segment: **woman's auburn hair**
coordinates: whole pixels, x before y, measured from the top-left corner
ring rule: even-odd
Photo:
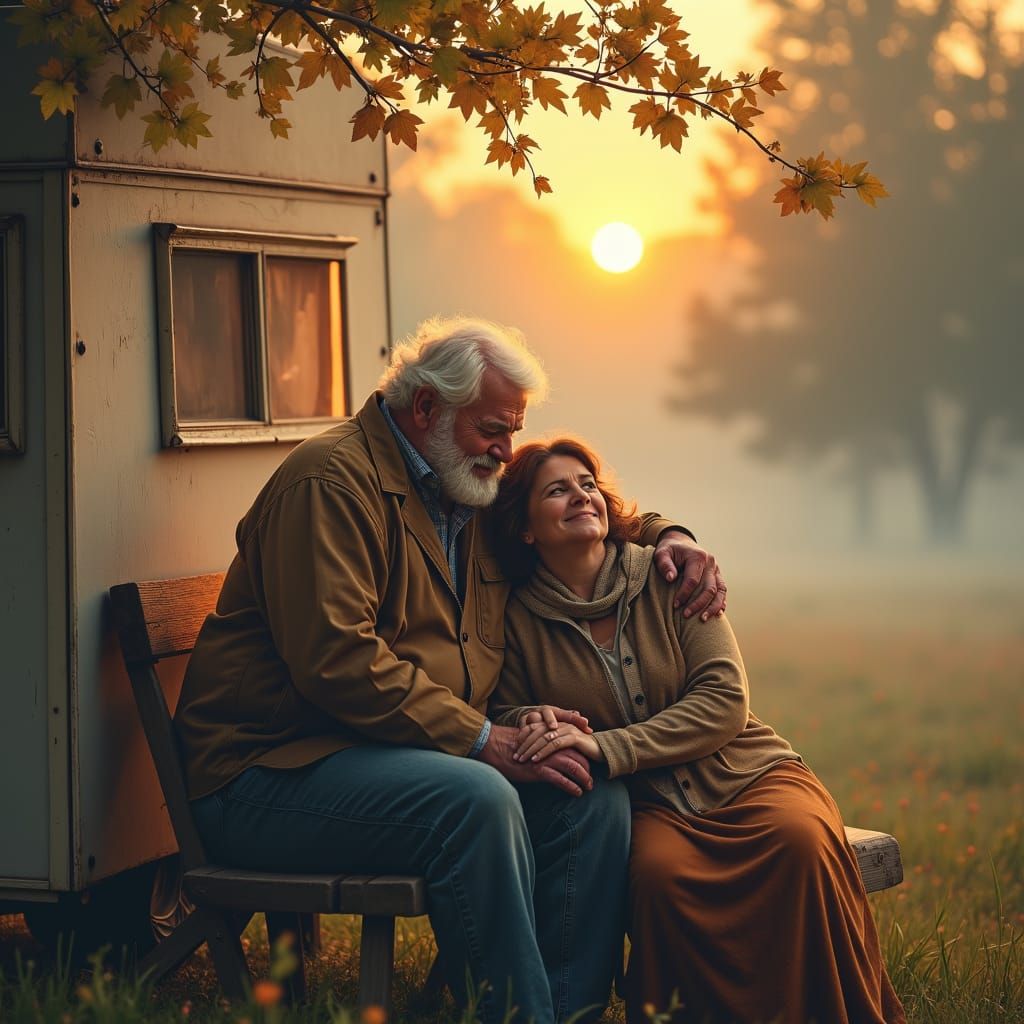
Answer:
[[[640,521],[635,504],[629,506],[608,481],[601,476],[601,463],[595,452],[581,440],[571,437],[561,437],[551,440],[530,442],[518,447],[502,475],[497,498],[489,511],[492,543],[504,574],[511,581],[520,582],[530,577],[539,559],[534,547],[522,539],[528,528],[529,499],[538,473],[553,456],[566,456],[578,459],[593,476],[606,504],[608,524],[608,539],[618,544],[637,540],[640,534]]]

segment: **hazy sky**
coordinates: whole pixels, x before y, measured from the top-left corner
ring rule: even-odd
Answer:
[[[400,153],[392,160],[391,247],[394,329],[401,336],[431,314],[464,311],[520,326],[549,369],[553,384],[551,401],[528,415],[528,435],[568,429],[589,439],[615,468],[625,490],[643,505],[685,520],[714,549],[752,573],[802,565],[827,572],[833,565],[864,566],[873,552],[894,568],[921,557],[938,566],[949,556],[930,553],[922,537],[919,500],[909,480],[894,472],[881,481],[882,529],[869,550],[856,547],[849,496],[825,468],[768,465],[742,452],[743,422],[726,429],[668,413],[674,368],[686,342],[688,309],[697,296],[725,302],[753,271],[754,251],[723,217],[700,211],[710,193],[704,157],[724,154],[725,125],[697,122],[681,156],[631,132],[627,115],[605,115],[599,123],[554,115],[531,121],[525,129],[542,144],[537,169],[551,178],[557,192],[537,201],[524,174],[513,182],[506,172],[484,164],[485,141],[442,111],[435,111],[415,157]],[[1024,524],[1018,510],[1024,497],[1024,462],[1017,448],[972,494],[962,555],[985,571],[1016,572],[1024,555]],[[704,63],[727,72],[786,64],[753,51],[771,5],[731,0],[714,4],[682,4],[683,23]],[[635,224],[648,248],[638,268],[613,276],[595,267],[587,250],[593,231],[612,219]],[[877,217],[879,244],[885,245],[885,212],[846,202],[840,217]],[[821,228],[810,218],[775,220],[773,231],[813,235]],[[727,172],[742,176],[763,159],[753,149]],[[1003,10],[1017,17],[1024,4],[1016,0]],[[775,186],[760,185],[767,207]]]

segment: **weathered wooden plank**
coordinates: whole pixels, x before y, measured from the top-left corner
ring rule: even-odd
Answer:
[[[340,913],[338,891],[344,876],[327,874],[297,874],[244,870],[211,865],[205,866],[183,873],[183,888],[185,892],[196,904],[270,912],[321,913]]]
[[[192,652],[200,629],[208,614],[214,610],[224,577],[224,572],[197,576],[166,580],[146,581],[125,585],[136,588],[141,612],[141,621],[133,625],[136,630],[143,625],[148,639],[148,651],[130,640],[131,651],[125,651],[126,659],[147,658],[159,659]]]
[[[903,869],[899,845],[894,836],[884,833],[848,826],[846,830],[847,837],[856,855],[867,893],[879,891],[899,884],[903,879]]]
[[[347,876],[342,880],[339,891],[339,912],[343,913],[403,916],[415,916],[426,913],[425,884],[423,878],[411,876]]]

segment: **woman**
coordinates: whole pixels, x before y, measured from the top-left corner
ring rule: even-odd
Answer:
[[[493,521],[504,569],[519,583],[506,609],[506,664],[491,706],[494,720],[520,726],[519,758],[541,760],[556,750],[572,746],[615,776],[628,776],[634,808],[630,880],[631,955],[626,980],[627,1021],[642,1022],[652,1004],[660,1012],[681,1001],[676,1020],[795,1024],[903,1024],[904,1012],[885,972],[864,888],[836,803],[788,743],[750,713],[745,671],[732,629],[722,616],[703,624],[673,608],[674,591],[652,568],[652,549],[635,546],[636,517],[600,478],[597,456],[576,440],[520,446],[504,475]],[[555,718],[565,708],[579,709],[590,721],[587,731]]]

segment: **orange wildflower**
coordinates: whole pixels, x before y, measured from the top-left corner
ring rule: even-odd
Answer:
[[[281,985],[271,980],[263,979],[255,983],[252,992],[253,1001],[258,1005],[264,1007],[274,1006],[281,1002],[284,995],[284,991]]]
[[[386,1024],[387,1018],[386,1012],[382,1006],[378,1005],[369,1005],[362,1010],[361,1016],[362,1024]]]

